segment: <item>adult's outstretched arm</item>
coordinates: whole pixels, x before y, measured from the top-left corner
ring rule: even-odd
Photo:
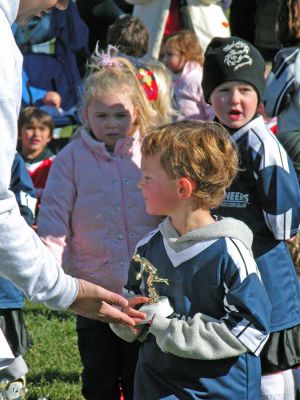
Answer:
[[[146,316],[133,308],[128,307],[128,301],[123,297],[94,284],[83,280],[78,280],[79,284],[79,288],[77,296],[70,308],[73,311],[78,314],[89,318],[96,319],[106,322],[123,324],[134,327],[135,323],[134,320],[142,319]],[[122,309],[126,309],[126,314],[119,309],[113,306],[119,307]],[[145,298],[141,298],[140,302],[145,302]]]

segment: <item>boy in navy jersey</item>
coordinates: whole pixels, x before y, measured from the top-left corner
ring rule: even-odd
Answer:
[[[136,253],[150,261],[158,270],[159,277],[168,279],[169,285],[156,282],[155,286],[160,295],[168,298],[175,312],[167,318],[157,314],[145,325],[133,332],[120,325],[112,325],[112,329],[120,336],[129,341],[136,339],[142,341],[135,377],[134,398],[146,400],[170,399],[258,399],[260,392],[260,362],[258,356],[268,336],[271,310],[269,300],[251,253],[252,234],[245,224],[231,218],[218,220],[210,211],[221,203],[225,190],[235,177],[237,169],[237,154],[225,129],[213,122],[182,121],[149,130],[142,143],[142,177],[139,184],[144,196],[148,213],[154,215],[167,215],[166,219],[154,230],[138,243]],[[133,261],[130,267],[126,289],[132,294],[148,294],[146,280],[147,276],[137,280],[140,264]]]
[[[212,104],[217,120],[228,129],[239,150],[239,172],[236,178],[226,192],[218,213],[226,217],[234,217],[246,223],[253,232],[253,253],[272,304],[271,335],[261,355],[262,371],[262,399],[288,399],[294,399],[291,368],[300,365],[300,343],[299,339],[300,309],[300,297],[299,286],[291,258],[285,242],[297,234],[300,220],[300,197],[299,186],[293,165],[286,152],[264,122],[263,117],[256,113],[264,88],[264,77],[265,63],[258,50],[249,43],[237,37],[232,37],[227,39],[217,38],[213,39],[206,50],[202,85],[206,101]]]

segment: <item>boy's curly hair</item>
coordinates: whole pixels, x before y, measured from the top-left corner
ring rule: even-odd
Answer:
[[[198,198],[200,207],[208,209],[218,207],[222,202],[226,188],[230,186],[238,171],[238,156],[235,146],[226,130],[220,124],[213,122],[187,121],[181,121],[158,127],[154,127],[147,130],[142,143],[142,155],[147,158],[159,154],[161,166],[170,179],[177,179],[183,177],[188,177],[196,184],[196,188],[193,195]]]

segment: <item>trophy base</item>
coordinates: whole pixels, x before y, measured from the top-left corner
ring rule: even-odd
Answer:
[[[172,314],[174,310],[169,301],[167,297],[163,296],[161,296],[159,302],[151,304],[145,304],[138,310],[146,314],[146,319],[141,321],[137,325],[147,324],[148,322],[152,320],[154,314],[158,314],[164,317],[166,317]]]

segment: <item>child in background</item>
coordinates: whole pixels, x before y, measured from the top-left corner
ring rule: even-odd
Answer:
[[[52,140],[54,125],[52,117],[48,114],[36,107],[26,107],[21,111],[18,122],[19,137],[21,144],[21,151],[20,153],[24,160],[27,168],[32,179],[36,192],[38,203],[37,201],[36,217],[40,204],[42,195],[52,163],[54,155],[48,147],[49,142]]]
[[[207,104],[203,96],[201,85],[203,70],[203,51],[194,32],[187,31],[181,31],[166,38],[163,49],[163,62],[173,74],[173,82],[174,90],[173,92],[175,107],[179,113],[178,120],[186,119],[207,120],[213,119],[213,114],[211,106]]]
[[[261,354],[262,374],[262,399],[294,399],[294,389],[291,368],[300,365],[299,325],[300,321],[300,289],[294,267],[286,244],[287,240],[297,234],[300,220],[300,194],[298,181],[291,160],[272,132],[268,129],[262,117],[257,114],[257,108],[262,96],[265,81],[264,77],[265,63],[257,49],[249,43],[237,37],[225,38],[215,38],[209,45],[205,54],[204,69],[202,85],[206,100],[212,104],[217,120],[228,129],[239,150],[240,163],[238,176],[227,191],[218,211],[223,216],[236,218],[246,223],[254,234],[253,253],[272,304],[271,331],[270,337]]]
[[[24,294],[7,279],[0,278],[0,327],[15,357],[12,363],[7,367],[0,370],[0,388],[6,390],[7,399],[21,399],[25,398],[26,376],[28,369],[23,356],[30,346],[31,342],[25,325],[23,316],[24,300]],[[33,184],[22,158],[17,152],[12,167],[10,189],[15,195],[21,214],[30,227],[34,222],[34,215],[36,203],[36,198]],[[2,381],[6,382],[4,388]]]
[[[109,28],[107,34],[107,44],[115,46],[122,53],[135,57],[140,58],[146,55],[148,50],[149,36],[148,30],[144,23],[139,19],[139,18],[129,15],[123,17],[116,20]]]
[[[136,185],[140,177],[140,140],[148,126],[154,123],[155,115],[136,76],[136,70],[128,60],[96,51],[91,61],[83,92],[83,117],[85,122],[78,137],[70,142],[56,157],[52,166],[43,196],[43,201],[38,220],[38,233],[55,256],[71,275],[86,279],[120,294],[127,278],[129,262],[133,254],[137,241],[158,224],[158,218],[147,215],[143,198]],[[137,344],[127,344],[114,335],[107,324],[77,316],[78,345],[83,366],[82,381],[83,385],[82,392],[85,399],[119,400],[121,384],[125,400],[133,398],[133,379],[138,350]]]
[[[277,22],[277,37],[283,47],[276,55],[273,62],[271,71],[267,78],[265,90],[263,96],[266,114],[271,117],[277,116],[278,124],[278,134],[285,134],[296,131],[300,134],[300,78],[298,73],[300,66],[300,27],[299,23],[300,7],[300,0],[291,0],[289,1],[280,1]]]
[[[139,184],[146,202],[147,211],[151,215],[168,215],[158,228],[138,242],[136,253],[150,261],[158,270],[159,277],[168,279],[169,286],[157,283],[156,287],[160,295],[168,297],[175,313],[167,318],[156,313],[147,327],[139,328],[134,334],[127,328],[120,325],[111,325],[115,332],[130,341],[136,337],[142,340],[136,372],[134,394],[136,400],[201,398],[210,399],[259,399],[260,389],[260,361],[258,356],[268,336],[271,309],[268,297],[251,254],[252,234],[245,224],[231,218],[219,219],[210,212],[221,203],[225,190],[231,183],[237,172],[238,158],[227,131],[218,124],[210,122],[182,121],[149,130],[142,143],[142,177]],[[137,294],[147,286],[145,277],[137,281],[140,264],[131,262],[126,289]]]

